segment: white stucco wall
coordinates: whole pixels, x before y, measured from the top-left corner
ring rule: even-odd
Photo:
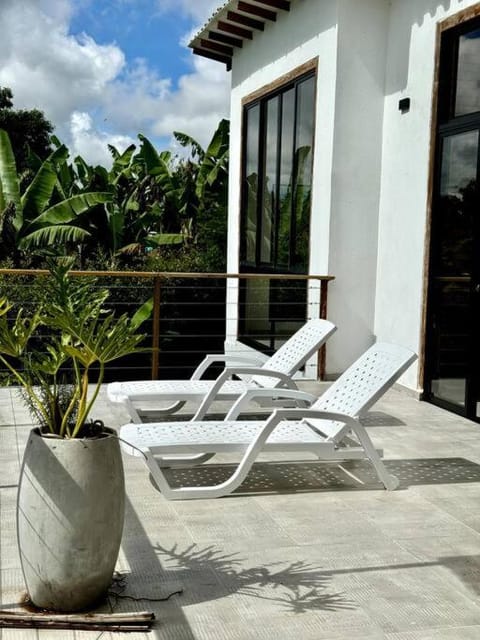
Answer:
[[[269,25],[241,50],[235,53],[232,72],[231,143],[228,270],[238,272],[242,98],[268,84],[307,61],[318,56],[317,106],[311,229],[311,273],[330,273],[336,277],[329,294],[329,318],[340,327],[328,346],[327,373],[335,374],[343,370],[375,339],[399,343],[419,352],[423,338],[421,325],[424,294],[423,288],[433,87],[437,22],[476,4],[479,0],[293,0],[291,12],[279,14],[277,23]],[[230,338],[236,335],[236,285],[232,285],[229,295],[232,318],[227,327]],[[411,367],[400,381],[415,391],[418,387],[418,365]],[[397,107],[401,97],[411,97],[411,111],[402,114]]]
[[[332,197],[330,215],[330,236],[328,270],[336,279],[331,288],[328,305],[329,317],[339,328],[330,342],[328,350],[327,371],[334,375],[341,372],[373,342],[376,282],[378,214],[380,191],[383,109],[389,3],[384,0],[338,0],[338,40],[333,157],[332,166]]]
[[[388,49],[384,116],[381,191],[379,214],[379,245],[377,272],[377,286],[374,329],[377,339],[403,344],[419,353],[422,341],[422,311],[424,296],[423,282],[431,133],[432,99],[435,65],[436,28],[439,21],[476,3],[468,0],[393,0],[388,33]],[[402,378],[401,382],[412,389],[418,389],[418,362]],[[410,112],[402,114],[397,107],[401,97],[411,97]]]

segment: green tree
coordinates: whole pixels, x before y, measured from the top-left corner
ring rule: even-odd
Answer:
[[[68,243],[77,243],[89,235],[88,231],[75,223],[86,210],[111,200],[111,192],[98,192],[90,191],[66,197],[58,179],[58,167],[65,163],[68,157],[68,150],[62,145],[52,152],[45,161],[41,163],[26,190],[22,194],[13,151],[7,132],[0,129],[0,235],[6,255],[10,254],[17,262],[21,257],[22,251],[38,248],[48,249],[53,246],[55,255],[68,254]]]
[[[37,109],[21,110],[13,109],[13,92],[7,87],[0,87],[0,128],[8,133],[16,160],[18,172],[23,173],[28,167],[29,148],[42,159],[46,158],[51,151],[50,140],[54,127],[45,117],[42,111]]]

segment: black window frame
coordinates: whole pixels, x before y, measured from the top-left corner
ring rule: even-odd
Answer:
[[[265,163],[266,159],[265,153],[267,132],[266,111],[267,102],[295,88],[295,115],[293,123],[293,135],[292,156],[296,145],[297,134],[298,108],[297,87],[307,80],[314,79],[315,92],[316,86],[317,72],[315,68],[297,76],[273,90],[265,92],[260,96],[243,105],[242,122],[242,148],[240,214],[240,240],[239,255],[240,272],[263,273],[295,273],[308,274],[309,256],[304,269],[300,270],[290,268],[295,251],[295,240],[296,220],[293,214],[293,198],[290,213],[290,240],[289,263],[288,268],[276,266],[276,262],[278,255],[279,236],[278,232],[279,222],[279,212],[276,206],[274,223],[275,227],[274,256],[273,264],[261,262],[262,206],[262,198],[258,197],[256,205],[256,224],[255,263],[246,260],[247,191],[246,179],[247,133],[247,118],[249,110],[259,106],[260,110],[260,125],[258,170],[258,193],[263,193],[266,173]],[[281,100],[279,105],[280,111],[277,130],[276,197],[277,204],[279,200],[278,194],[280,187],[280,155],[279,151],[282,143],[282,134],[281,129],[283,104]],[[312,148],[312,168],[313,164],[315,129],[315,99],[314,101]],[[311,208],[310,206],[309,223],[309,227],[311,222]],[[295,174],[295,168],[291,171]]]
[[[275,193],[275,209],[273,219],[273,259],[270,263],[262,262],[263,203],[264,186],[267,178],[266,161],[266,143],[268,124],[266,115],[267,107],[275,98],[285,95],[293,89],[294,116],[292,126],[291,158],[292,162],[292,177],[297,175],[295,152],[297,148],[299,126],[299,87],[308,80],[313,80],[312,128],[310,176],[310,183],[313,184],[313,171],[316,113],[317,63],[305,70],[294,74],[286,81],[278,80],[274,89],[263,91],[254,98],[243,103],[242,126],[240,221],[239,272],[265,274],[268,280],[268,274],[308,274],[310,258],[310,243],[308,242],[304,264],[299,268],[295,265],[297,253],[297,213],[293,195],[290,209],[288,266],[279,264],[280,218],[280,186],[283,111],[283,100],[279,98],[278,107],[276,140]],[[307,316],[308,285],[306,279],[298,280],[270,279],[270,299],[268,305],[268,319],[271,329],[268,347],[264,338],[258,339],[249,335],[246,328],[248,320],[245,313],[248,281],[240,279],[239,314],[239,330],[238,339],[248,345],[269,354],[278,348],[278,342],[289,337],[290,333],[278,328],[283,321],[277,314],[288,313],[288,319],[303,325]],[[247,260],[248,191],[247,176],[248,113],[256,107],[259,107],[259,130],[257,172],[258,177],[255,221],[255,262]],[[310,237],[311,217],[311,186],[308,216],[308,237]],[[284,301],[290,296],[297,299],[297,303],[289,304]],[[292,194],[296,194],[297,182],[292,182]]]

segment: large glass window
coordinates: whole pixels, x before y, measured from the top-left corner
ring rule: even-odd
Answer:
[[[308,270],[315,99],[315,73],[310,73],[299,77],[280,88],[245,106],[243,126],[244,137],[243,158],[240,265],[243,272],[266,273],[293,273],[306,274]],[[274,349],[306,319],[306,285],[304,281],[290,280],[286,282],[266,278],[261,280],[246,280],[243,285],[240,312],[240,337]]]

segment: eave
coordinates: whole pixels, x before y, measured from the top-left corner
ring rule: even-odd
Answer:
[[[231,69],[232,59],[236,49],[242,48],[244,40],[253,40],[255,34],[264,30],[266,24],[276,21],[278,14],[290,10],[290,0],[230,0],[222,5],[192,40],[189,44],[194,53],[226,64],[227,69]]]

